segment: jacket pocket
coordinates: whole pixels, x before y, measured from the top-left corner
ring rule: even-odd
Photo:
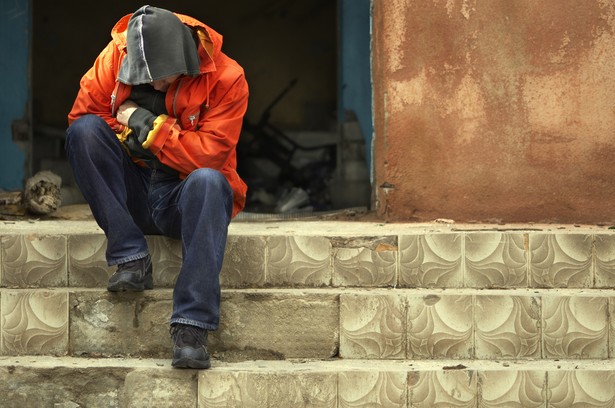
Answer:
[[[200,115],[200,111],[197,107],[197,109],[186,109],[182,115],[181,119],[181,123],[182,129],[187,130],[197,130],[197,127]]]

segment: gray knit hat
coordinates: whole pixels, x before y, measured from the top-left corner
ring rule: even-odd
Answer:
[[[193,76],[200,74],[197,46],[192,30],[181,22],[177,16],[170,11],[146,5],[137,10],[131,17],[129,21],[126,35],[127,39],[127,54],[121,65],[118,77],[119,81],[131,85],[144,84],[173,75],[182,74]]]

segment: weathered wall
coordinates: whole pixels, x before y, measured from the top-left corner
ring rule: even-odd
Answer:
[[[373,65],[375,132],[374,157],[375,182],[374,187],[378,212],[391,221],[451,218],[460,221],[470,221],[608,223],[615,219],[615,0],[374,0]]]

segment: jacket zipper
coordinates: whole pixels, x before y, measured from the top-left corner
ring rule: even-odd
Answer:
[[[111,96],[111,115],[114,116],[115,116],[115,112],[116,98],[119,86],[119,81],[116,80],[116,85],[114,89],[114,91]]]

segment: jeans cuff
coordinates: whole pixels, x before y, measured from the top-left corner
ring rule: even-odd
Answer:
[[[214,331],[217,330],[217,325],[215,325],[207,324],[190,319],[182,318],[172,318],[170,321],[170,325],[178,324],[182,324],[194,326],[203,329],[210,331]]]
[[[145,258],[149,255],[149,251],[146,250],[146,251],[117,260],[109,261],[108,260],[108,265],[110,266],[117,265],[133,261],[140,259]]]

